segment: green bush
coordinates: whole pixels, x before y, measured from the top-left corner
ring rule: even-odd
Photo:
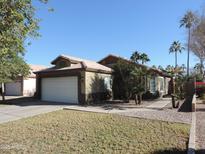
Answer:
[[[152,92],[148,91],[147,92],[143,94],[142,98],[146,100],[147,99],[158,99],[160,97],[160,93],[161,92],[157,91],[154,93],[150,93]]]

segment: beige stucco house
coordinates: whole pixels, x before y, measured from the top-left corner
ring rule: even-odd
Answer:
[[[36,76],[33,72],[42,70],[46,68],[45,66],[37,65],[29,65],[30,67],[30,74],[29,76],[25,78],[21,76],[16,79],[15,81],[11,82],[5,84],[5,95],[10,96],[30,96],[30,97],[34,96],[34,95],[36,91]]]
[[[99,100],[106,99],[107,93],[111,91],[111,85],[112,79],[111,75],[112,73],[112,69],[102,65],[93,61],[78,58],[65,55],[60,55],[50,63],[54,66],[53,67],[40,71],[36,72],[37,80],[37,97],[44,101],[50,101],[67,103],[80,104],[85,104],[94,100]]]
[[[171,76],[166,73],[167,72],[162,72],[161,70],[149,67],[145,65],[140,64],[136,64],[137,68],[138,67],[146,68],[152,75],[148,77],[146,77],[145,89],[150,92],[153,93],[159,92],[162,95],[167,95],[169,90],[169,83],[171,79]],[[120,60],[123,61],[130,63],[131,63],[131,61],[125,58],[119,56],[113,55],[110,54],[99,61],[98,63],[111,68]]]

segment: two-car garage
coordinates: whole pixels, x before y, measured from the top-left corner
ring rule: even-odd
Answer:
[[[69,103],[78,104],[78,77],[76,76],[72,76],[68,77],[58,77],[42,78],[41,85],[41,99],[45,101],[61,102],[65,103]]]

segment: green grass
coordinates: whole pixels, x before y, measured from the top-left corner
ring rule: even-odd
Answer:
[[[174,149],[175,152],[184,151],[186,150],[187,146],[189,130],[189,125],[141,119],[124,117],[116,115],[102,114],[83,112],[63,110],[24,119],[0,125],[0,153],[19,153],[23,152],[26,153],[57,153],[55,154],[64,153],[107,153],[158,153],[169,152]]]

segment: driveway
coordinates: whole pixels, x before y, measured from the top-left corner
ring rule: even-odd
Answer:
[[[6,105],[2,107],[0,107],[0,124],[3,123],[20,119],[37,115],[54,111],[58,110],[63,109],[63,107],[67,106],[67,104],[60,104],[45,102],[40,101],[31,99],[29,98],[16,98],[8,101],[8,105]]]

